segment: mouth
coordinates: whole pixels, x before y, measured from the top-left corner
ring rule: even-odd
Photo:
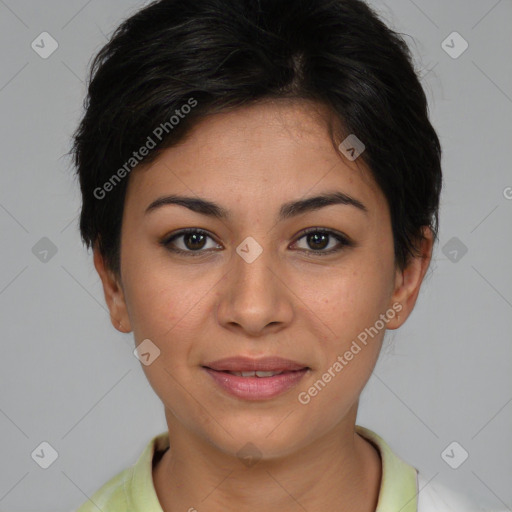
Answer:
[[[269,357],[261,359],[254,359],[242,357],[235,357],[212,362],[202,367],[212,378],[217,385],[219,390],[241,399],[250,400],[263,400],[273,398],[284,393],[297,385],[302,378],[312,369],[298,362],[276,357]]]
[[[250,372],[272,372],[276,373],[289,371],[302,370],[308,366],[295,361],[275,356],[260,358],[259,359],[241,356],[236,356],[217,360],[206,364],[203,366],[218,371],[239,373]]]
[[[268,377],[272,377],[276,375],[279,375],[286,372],[283,370],[281,371],[238,371],[240,372],[232,371],[223,371],[226,373],[242,377],[257,377],[261,378]]]

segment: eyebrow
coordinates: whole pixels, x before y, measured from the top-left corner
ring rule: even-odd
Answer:
[[[367,214],[369,209],[359,200],[345,193],[338,191],[334,191],[321,194],[316,196],[285,203],[281,206],[278,216],[278,220],[281,221],[294,217],[307,212],[314,211],[332,205],[349,205]],[[211,201],[202,198],[174,195],[168,195],[156,199],[145,209],[145,215],[165,205],[179,205],[187,208],[192,211],[221,220],[229,220],[231,216],[230,212],[221,206]]]

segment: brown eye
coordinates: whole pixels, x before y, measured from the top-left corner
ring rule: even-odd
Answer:
[[[206,236],[202,234],[192,233],[182,235],[183,237],[184,244],[187,248],[191,250],[195,250],[202,249],[205,244]]]
[[[306,231],[303,234],[297,241],[305,239],[307,247],[300,248],[300,250],[304,250],[309,252],[316,253],[320,256],[340,251],[345,246],[352,246],[353,244],[348,238],[334,231],[316,228],[311,228]],[[328,251],[324,249],[329,248]]]
[[[317,232],[317,233],[310,234],[306,235],[306,239],[308,244],[311,248],[316,250],[319,249],[325,249],[328,245],[330,236],[329,234]]]
[[[207,240],[209,239],[213,240],[211,236],[204,230],[190,228],[176,233],[171,236],[164,239],[161,244],[169,250],[178,253],[189,253],[186,255],[194,256],[198,256],[208,252],[213,247],[207,247]]]

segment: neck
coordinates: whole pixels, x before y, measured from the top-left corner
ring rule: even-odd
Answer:
[[[353,414],[334,429],[296,452],[281,458],[269,460],[262,459],[252,465],[245,466],[240,460],[219,450],[184,428],[166,411],[169,434],[170,447],[153,469],[153,478],[156,491],[164,512],[204,510],[215,511],[221,510],[246,512],[262,509],[266,512],[299,511],[315,512],[323,510],[374,512],[377,504],[381,477],[381,462],[377,449],[354,431],[357,405]]]

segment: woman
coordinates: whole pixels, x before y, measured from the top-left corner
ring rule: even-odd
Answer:
[[[359,397],[375,366],[386,330],[399,328],[412,312],[437,239],[438,209],[442,181],[440,142],[428,118],[427,103],[405,43],[361,0],[192,0],[152,2],[122,24],[93,61],[85,115],[75,135],[73,150],[83,198],[80,226],[83,241],[94,250],[94,263],[102,282],[113,325],[122,333],[134,332],[136,351],[150,384],[164,405],[168,431],[153,437],[135,465],[112,478],[78,510],[166,512],[204,510],[391,511],[474,510],[463,498],[423,479],[375,433],[356,424]]]

